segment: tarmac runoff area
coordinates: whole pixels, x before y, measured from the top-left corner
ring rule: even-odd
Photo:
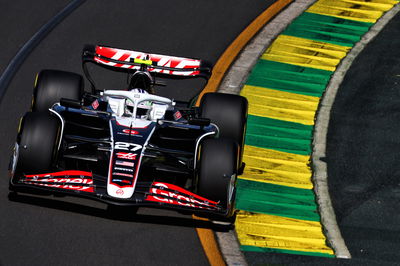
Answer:
[[[363,49],[384,27],[400,10],[400,5],[398,4],[378,20],[378,22],[370,28],[368,33],[356,44],[341,62],[336,69],[325,91],[324,97],[321,99],[314,128],[312,161],[314,169],[313,180],[315,185],[314,189],[317,199],[319,207],[319,211],[325,234],[330,245],[334,249],[336,258],[352,258],[346,246],[336,222],[336,218],[332,206],[328,190],[327,181],[327,172],[326,163],[322,160],[325,156],[326,144],[326,136],[328,128],[330,112],[338,89],[347,71],[350,67],[353,61]],[[228,93],[239,94],[251,70],[266,49],[273,41],[291,22],[294,19],[301,14],[311,5],[316,1],[303,0],[305,1],[296,1],[289,6],[264,27],[239,55],[225,76],[219,88],[219,92]],[[228,265],[246,265],[246,261],[239,249],[239,245],[235,232],[225,233],[219,232],[215,233],[225,260]]]

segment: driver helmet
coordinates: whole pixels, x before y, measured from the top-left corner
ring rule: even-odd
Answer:
[[[139,104],[137,108],[136,117],[136,118],[147,119],[148,117],[148,113],[151,108],[151,102],[147,101],[145,101],[140,103]],[[134,104],[130,99],[126,99],[125,106],[125,115],[128,116],[132,116],[134,109]],[[135,93],[149,94],[146,90],[142,89],[134,88],[136,89],[129,90]]]

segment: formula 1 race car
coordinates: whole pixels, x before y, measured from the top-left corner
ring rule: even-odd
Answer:
[[[212,68],[205,62],[200,60],[145,53],[100,46],[85,46],[82,57],[85,74],[91,85],[91,92],[84,92],[82,75],[56,70],[42,70],[36,78],[31,109],[21,118],[14,150],[10,163],[10,191],[32,193],[43,192],[57,195],[64,194],[95,199],[111,205],[146,206],[174,208],[195,213],[210,213],[228,217],[233,216],[237,175],[243,171],[242,153],[247,117],[247,99],[237,95],[208,93],[203,96],[199,107],[181,106],[169,98],[154,95],[155,78],[160,75],[169,76],[204,77],[208,79]],[[129,89],[113,90],[101,90],[96,87],[85,65],[90,62],[114,70],[127,72],[129,76]]]

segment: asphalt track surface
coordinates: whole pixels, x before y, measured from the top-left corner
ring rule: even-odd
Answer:
[[[400,202],[400,92],[400,17],[399,12],[377,37],[366,48],[353,63],[338,91],[337,97],[333,106],[327,141],[327,152],[328,174],[330,185],[330,191],[339,226],[345,241],[353,258],[353,262],[358,262],[366,264],[400,264],[400,256],[399,252],[400,244],[400,214],[399,210]]]
[[[202,1],[121,1],[87,1],[60,24],[36,47],[15,75],[0,105],[0,120],[2,124],[0,132],[0,172],[3,177],[0,182],[0,265],[7,265],[157,265],[208,265],[207,259],[200,245],[194,227],[214,228],[211,224],[201,221],[193,221],[190,216],[171,211],[141,208],[136,216],[130,214],[114,216],[107,213],[105,204],[78,199],[21,197],[13,200],[8,199],[8,179],[7,170],[19,118],[29,109],[34,75],[42,69],[58,69],[82,73],[80,56],[83,44],[106,44],[112,46],[165,54],[206,59],[214,63],[227,47],[244,28],[273,2],[261,0],[243,1],[236,0]],[[8,63],[22,46],[38,29],[64,7],[70,1],[36,1],[18,0],[8,3],[0,12],[0,34],[5,37],[0,44],[0,71],[4,71]],[[202,79],[169,82],[168,87],[159,89],[159,94],[181,100],[188,100],[201,90],[204,84]],[[125,87],[125,77],[95,70],[95,77],[104,89]]]

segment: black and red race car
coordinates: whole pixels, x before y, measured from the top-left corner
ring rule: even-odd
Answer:
[[[194,212],[212,213],[228,217],[233,215],[237,175],[243,171],[242,152],[247,116],[247,100],[241,96],[216,93],[209,93],[202,96],[200,107],[179,104],[168,98],[155,95],[153,88],[158,76],[210,77],[211,66],[200,60],[145,53],[102,46],[89,45],[84,48],[82,57],[85,75],[91,84],[90,92],[84,92],[82,76],[74,73],[56,70],[43,70],[37,76],[34,89],[31,110],[21,118],[14,150],[10,163],[10,190],[17,192],[34,193],[40,191],[52,194],[66,194],[99,200],[112,205],[167,207]],[[85,65],[89,62],[114,70],[128,72],[128,88],[117,90],[101,90],[96,87]]]

